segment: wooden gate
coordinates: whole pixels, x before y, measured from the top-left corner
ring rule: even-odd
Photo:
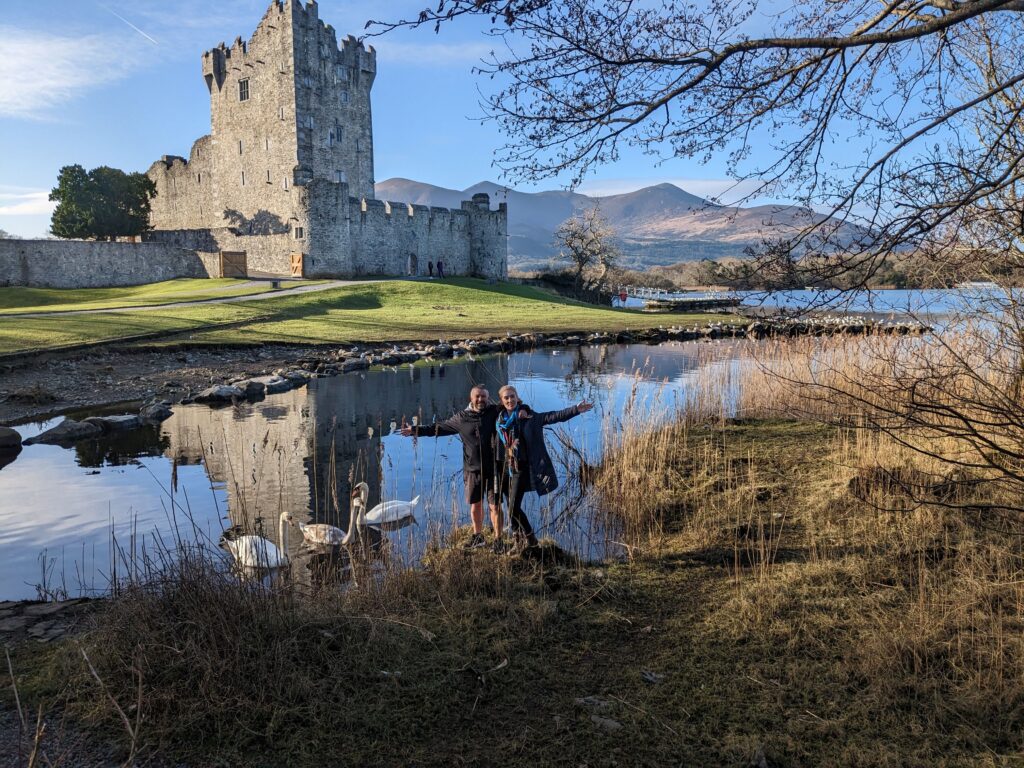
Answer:
[[[220,251],[220,257],[221,277],[229,278],[245,278],[248,276],[247,269],[247,253],[244,251]]]
[[[304,277],[304,270],[303,253],[291,253],[291,276],[300,278]]]

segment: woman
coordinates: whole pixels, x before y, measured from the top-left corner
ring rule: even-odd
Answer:
[[[498,390],[501,407],[498,412],[495,439],[496,478],[499,492],[508,502],[511,528],[514,534],[524,537],[528,546],[536,546],[537,540],[530,523],[522,508],[522,501],[526,491],[533,490],[543,497],[558,487],[558,480],[544,441],[543,428],[548,425],[566,421],[593,408],[593,403],[582,401],[577,405],[557,411],[533,412],[521,401],[515,388],[509,384]],[[504,548],[501,540],[495,542],[496,551]]]

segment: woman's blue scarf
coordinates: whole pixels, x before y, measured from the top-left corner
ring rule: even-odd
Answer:
[[[518,462],[520,450],[519,440],[520,432],[518,420],[519,414],[518,405],[513,411],[499,416],[497,420],[497,429],[499,438],[506,448],[506,464],[509,475],[519,472]]]

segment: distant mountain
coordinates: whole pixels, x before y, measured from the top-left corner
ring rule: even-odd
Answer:
[[[475,193],[487,192],[493,204],[507,201],[509,213],[509,265],[522,269],[544,267],[558,252],[553,242],[555,231],[563,221],[597,204],[603,216],[615,230],[621,245],[626,266],[641,268],[707,258],[742,257],[746,247],[757,244],[766,238],[790,233],[812,220],[821,221],[825,217],[796,206],[760,206],[747,208],[718,205],[668,183],[659,184],[624,194],[596,197],[565,191],[520,192],[491,182],[481,182],[461,192],[402,178],[393,178],[376,184],[376,197],[382,200],[456,208]],[[860,232],[854,225],[838,224],[840,234],[849,240]]]

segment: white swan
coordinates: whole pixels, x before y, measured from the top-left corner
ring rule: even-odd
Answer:
[[[415,510],[420,500],[420,496],[416,496],[412,501],[391,500],[380,503],[365,515],[366,526],[376,527],[399,524],[411,518],[413,523],[417,523],[415,516]]]
[[[328,547],[345,546],[351,543],[365,515],[365,505],[369,487],[364,483],[359,483],[351,495],[349,528],[347,532],[335,526],[327,524],[311,524],[299,523],[299,527],[306,543],[312,546]]]
[[[223,539],[222,544],[233,557],[236,565],[243,569],[258,571],[272,571],[286,568],[290,565],[287,553],[288,545],[288,526],[292,521],[292,513],[285,511],[279,517],[279,533],[280,549],[271,541],[263,537],[255,535],[247,535],[232,539]]]

